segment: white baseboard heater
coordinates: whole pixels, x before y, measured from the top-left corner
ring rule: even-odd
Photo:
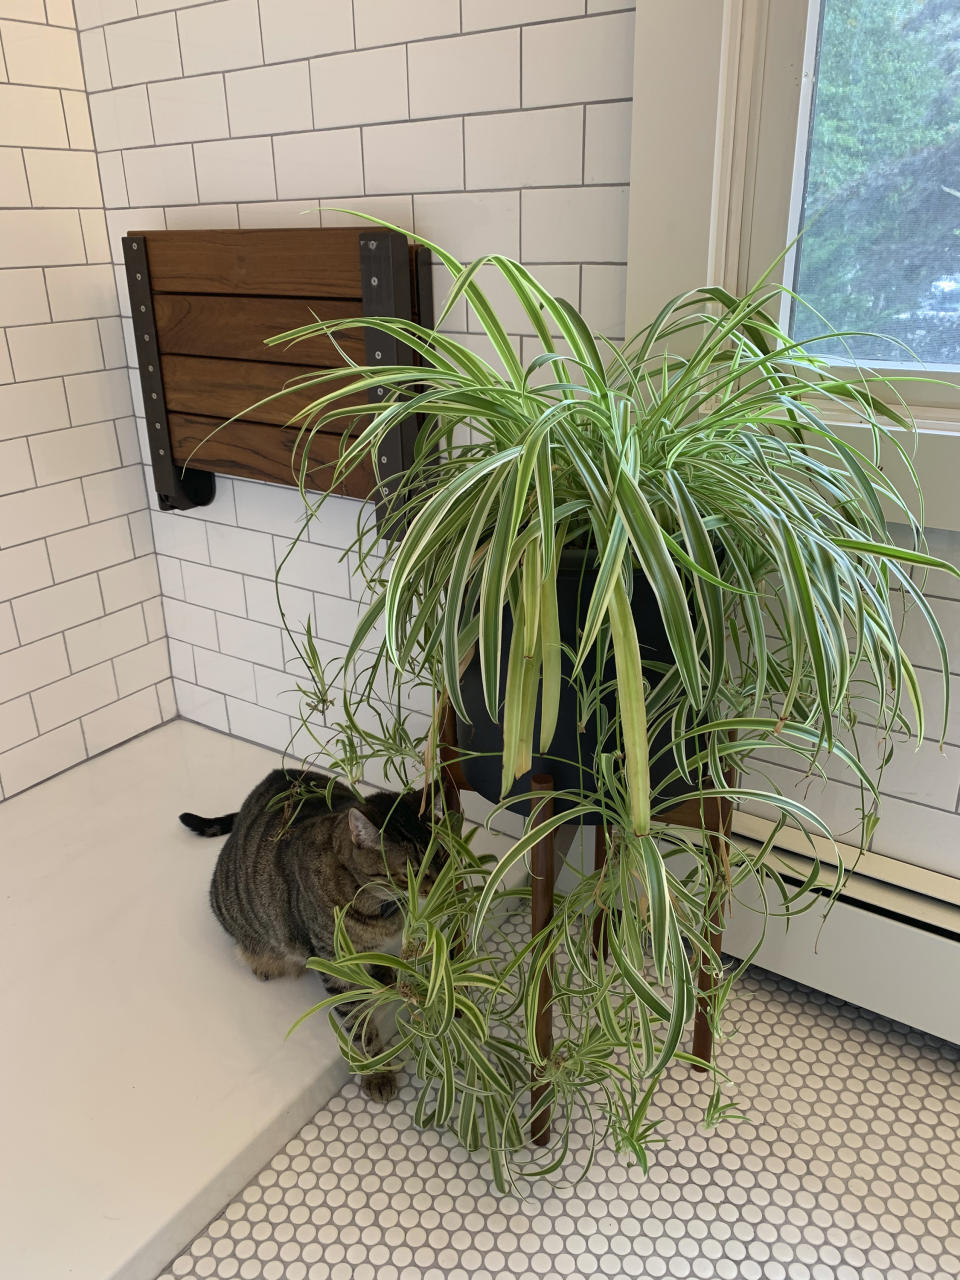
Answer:
[[[857,850],[814,837],[817,855],[823,865],[817,904],[785,925],[783,919],[769,918],[763,943],[753,962],[762,967],[954,1043],[960,1043],[960,880],[869,851],[857,858]],[[803,833],[785,828],[771,857],[786,880],[801,885],[811,869],[810,845]],[[738,958],[748,953],[761,932],[760,918],[746,900],[732,907],[723,948]],[[767,820],[739,811],[734,817],[736,836],[762,842],[771,829]],[[827,911],[838,851],[848,871],[843,890]],[[772,911],[779,904],[770,897]]]

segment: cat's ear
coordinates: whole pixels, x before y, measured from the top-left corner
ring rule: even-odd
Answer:
[[[357,808],[350,808],[348,815],[351,838],[356,847],[364,849],[378,851],[381,846],[381,834],[377,827]]]

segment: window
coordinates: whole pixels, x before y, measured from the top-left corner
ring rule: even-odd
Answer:
[[[786,255],[781,277],[812,296],[836,327],[891,329],[898,315],[901,339],[922,347],[920,354],[936,372],[929,381],[900,384],[925,438],[913,458],[926,496],[925,516],[928,526],[960,530],[960,508],[955,495],[960,445],[960,286],[960,195],[960,0],[675,0],[637,6],[626,328],[632,333],[651,320],[667,298],[708,281],[742,292],[781,255],[807,217],[803,249]],[[869,196],[845,214],[853,258],[827,260],[831,217],[839,219],[842,200],[824,195],[838,168],[851,174],[851,201],[858,182]],[[895,248],[884,228],[856,222],[885,180],[887,200],[907,200]],[[856,300],[848,315],[830,314],[830,290]],[[882,349],[856,349],[865,363],[889,363],[890,344]],[[909,481],[892,449],[884,459],[897,483]],[[834,135],[844,112],[856,146]],[[822,33],[822,91],[815,97],[817,58]],[[780,316],[802,336],[803,317]],[[917,363],[904,353],[900,364],[915,375]],[[871,287],[866,304],[859,301],[861,284]]]
[[[804,231],[796,257],[795,288],[834,328],[890,335],[929,366],[960,366],[960,5],[954,0],[824,0],[820,14],[815,96],[807,153],[806,178],[799,222]],[[850,352],[860,361],[908,364],[911,356],[901,347],[877,335],[818,345],[818,352],[842,360]],[[824,331],[820,317],[799,306],[792,317],[792,331],[801,341]]]

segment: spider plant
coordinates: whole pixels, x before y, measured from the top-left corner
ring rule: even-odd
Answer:
[[[622,1146],[643,1162],[653,1137],[655,1084],[682,1051],[702,969],[714,1027],[735,973],[723,967],[711,925],[726,902],[764,885],[785,913],[809,908],[819,863],[801,888],[788,888],[766,859],[779,828],[788,821],[829,839],[830,832],[808,805],[763,782],[755,756],[781,753],[811,775],[839,762],[862,790],[860,849],[876,824],[879,772],[865,764],[860,738],[925,733],[921,690],[899,634],[904,607],[918,609],[935,639],[944,675],[944,725],[949,694],[944,639],[913,575],[916,566],[956,572],[924,551],[921,495],[903,496],[880,468],[881,446],[894,447],[917,485],[910,457],[912,421],[894,383],[864,368],[841,378],[816,353],[817,339],[800,346],[776,322],[785,290],[764,278],[742,298],[712,285],[677,296],[623,346],[595,335],[573,305],[550,294],[524,266],[497,254],[467,265],[424,240],[450,274],[450,294],[435,330],[393,316],[317,322],[271,340],[286,343],[367,326],[413,350],[418,365],[360,366],[309,375],[315,401],[298,416],[302,449],[298,478],[309,522],[328,498],[311,491],[310,444],[319,430],[344,432],[328,488],[379,453],[383,439],[412,413],[422,421],[414,459],[379,530],[365,507],[352,553],[365,596],[356,631],[334,666],[321,662],[309,630],[299,638],[306,676],[303,720],[328,764],[355,781],[386,770],[405,786],[425,786],[448,862],[427,900],[405,893],[405,947],[395,987],[381,987],[368,972],[384,958],[355,954],[341,928],[336,961],[312,963],[354,983],[353,999],[394,1008],[401,1034],[387,1055],[412,1060],[421,1084],[420,1121],[453,1126],[466,1146],[485,1148],[499,1186],[526,1169],[519,1121],[531,1065],[560,1121],[542,1173],[562,1166],[574,1113],[587,1107]],[[501,859],[478,858],[446,810],[440,778],[439,722],[447,705],[466,721],[460,674],[478,650],[486,708],[503,727],[502,796],[552,749],[564,661],[577,688],[579,720],[596,724],[595,790],[565,795],[568,810],[549,819],[534,810]],[[491,921],[528,894],[513,883],[540,832],[578,817],[604,822],[614,838],[608,863],[559,899],[553,922],[532,941],[490,940]],[[769,842],[761,849],[733,838],[720,865],[701,836],[668,828],[661,817],[680,800],[708,801],[763,802],[777,816]],[[590,557],[595,574],[573,646],[560,644],[557,568],[571,546]],[[639,576],[651,587],[668,637],[671,662],[650,665],[641,650],[630,602]],[[527,316],[540,350],[524,361],[480,283],[495,273]],[[549,1055],[539,1053],[533,1032],[536,993],[545,968],[552,973],[559,1032]],[[462,298],[485,336],[484,351],[439,331],[444,318]],[[599,917],[609,939],[610,964],[594,956],[589,937]],[[385,387],[377,407],[358,420],[356,396]],[[716,1066],[708,1121],[724,1115]],[[839,425],[852,418],[863,426],[855,444]],[[513,643],[504,653],[504,611],[512,618]],[[890,518],[909,531],[894,541]]]

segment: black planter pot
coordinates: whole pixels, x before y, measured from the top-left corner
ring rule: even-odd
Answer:
[[[561,664],[561,688],[557,728],[548,754],[534,754],[532,771],[516,781],[508,795],[529,797],[531,774],[550,774],[555,789],[595,795],[599,788],[592,767],[597,745],[596,721],[593,716],[579,733],[576,687],[571,682],[572,661],[565,651]],[[461,692],[471,722],[457,721],[457,742],[462,751],[478,754],[462,758],[462,769],[470,787],[495,804],[500,801],[503,741],[502,725],[490,719],[483,696],[479,651],[461,678]],[[584,554],[569,550],[560,557],[557,580],[560,632],[563,646],[575,650],[596,579],[596,572]],[[631,606],[644,662],[673,666],[673,659],[656,598],[644,574],[635,574]],[[654,737],[650,744],[652,785],[656,785],[675,768],[671,752],[658,761],[655,754],[669,744],[669,727]],[[505,695],[508,656],[513,630],[510,609],[503,610],[503,648],[499,695],[500,706]],[[627,716],[632,709],[617,705],[615,686],[604,702],[609,714]],[[595,660],[588,658],[581,677],[589,684],[596,674]],[[541,708],[539,694],[533,739],[535,749],[539,743]],[[529,798],[515,802],[510,808],[521,813],[529,812]],[[603,680],[614,681],[615,667],[611,653]],[[667,796],[687,789],[682,780],[662,793]],[[560,798],[554,804],[557,813],[571,806]],[[584,825],[596,825],[600,817],[587,817]],[[655,685],[656,677],[647,665],[645,674]]]

